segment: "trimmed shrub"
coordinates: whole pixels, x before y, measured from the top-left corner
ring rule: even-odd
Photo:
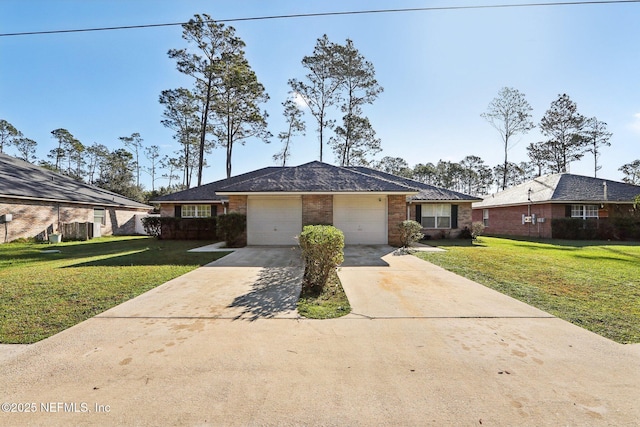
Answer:
[[[399,227],[401,231],[400,239],[402,247],[407,248],[412,244],[424,238],[424,234],[422,232],[422,225],[414,220],[405,220],[400,223]]]
[[[246,215],[238,213],[228,213],[217,217],[217,228],[218,236],[226,242],[227,247],[239,247],[245,244],[243,237],[246,230]]]
[[[459,240],[460,239],[467,240],[474,240],[473,238],[472,231],[468,228],[470,227],[465,226],[460,232],[458,235]]]
[[[485,227],[483,223],[481,222],[473,222],[472,225],[471,233],[471,237],[472,241],[478,241],[479,237],[483,234]]]
[[[304,227],[302,232],[299,237],[299,244],[301,248],[305,267],[303,279],[303,292],[317,293],[321,293],[329,278],[331,273],[344,261],[344,235],[342,231],[332,226],[318,225],[309,225]]]
[[[152,236],[156,238],[160,238],[162,230],[162,218],[157,216],[148,216],[141,219],[144,228],[147,235]]]

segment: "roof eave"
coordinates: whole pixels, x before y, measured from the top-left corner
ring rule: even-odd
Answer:
[[[23,200],[46,202],[61,203],[74,204],[94,206],[103,206],[124,208],[137,209],[153,209],[153,206],[147,205],[138,206],[128,205],[113,203],[103,203],[93,202],[79,201],[66,199],[44,198],[33,197],[7,194],[0,194],[0,199],[3,198]]]
[[[232,196],[256,196],[254,195],[263,196],[276,196],[281,195],[285,196],[310,195],[406,195],[417,194],[420,192],[412,191],[288,191],[256,192],[217,192],[218,195]]]
[[[227,203],[229,200],[217,200],[203,199],[198,200],[150,200],[149,203],[160,204],[166,204],[170,203],[172,204],[179,203],[200,204],[204,203],[211,204],[220,204]]]

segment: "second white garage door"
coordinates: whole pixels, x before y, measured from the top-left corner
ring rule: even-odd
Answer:
[[[387,200],[386,196],[357,195],[335,195],[333,206],[334,226],[343,231],[346,244],[387,244],[388,240],[387,235]]]
[[[302,212],[301,197],[297,196],[285,197],[265,197],[249,196],[247,202],[247,241],[249,245],[296,245],[295,236],[300,234],[302,227]]]

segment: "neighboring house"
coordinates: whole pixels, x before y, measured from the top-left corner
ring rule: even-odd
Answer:
[[[471,226],[471,202],[479,199],[363,167],[339,167],[317,161],[293,167],[269,167],[158,198],[152,201],[161,205],[161,215],[188,218],[205,217],[230,212],[247,214],[247,245],[284,245],[295,244],[295,239],[304,225],[329,224],[343,230],[346,244],[381,244],[400,245],[399,223],[408,218],[416,219],[423,224],[426,233],[439,237],[456,237],[463,228]]]
[[[634,198],[640,194],[640,186],[598,178],[563,173],[542,176],[527,182],[486,197],[480,202],[473,204],[473,220],[484,222],[485,234],[552,238],[552,220],[556,218],[580,218],[584,220],[623,217],[634,214]]]
[[[93,223],[93,236],[116,234],[116,235],[136,234],[136,222],[150,211],[153,207],[130,200],[119,195],[84,183],[4,154],[0,154],[0,242],[6,242],[21,238],[35,238],[41,240],[48,240],[50,234],[60,233],[64,223]],[[3,220],[8,214],[12,220],[8,222]]]

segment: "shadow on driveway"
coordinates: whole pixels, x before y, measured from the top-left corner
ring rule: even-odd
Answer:
[[[301,291],[302,269],[295,267],[266,267],[261,270],[257,279],[252,285],[252,289],[249,293],[236,297],[228,308],[238,308],[242,310],[233,320],[243,319],[254,321],[261,318],[290,317],[297,317],[296,306]]]

